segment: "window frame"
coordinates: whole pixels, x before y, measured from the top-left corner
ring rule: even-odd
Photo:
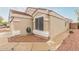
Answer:
[[[43,31],[44,29],[44,17],[42,16],[40,17],[35,18],[35,29],[38,30]],[[42,28],[41,30],[40,24],[42,24]],[[41,23],[40,19],[41,20],[42,17],[42,23]],[[37,24],[37,25],[36,26],[36,24]]]

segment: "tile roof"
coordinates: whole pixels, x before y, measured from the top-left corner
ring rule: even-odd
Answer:
[[[63,18],[68,20],[70,23],[72,19],[70,19],[61,15],[54,11],[46,8],[34,7],[28,7],[26,10],[29,8],[40,10],[49,10],[47,11],[52,12],[60,16],[60,17],[64,17]]]
[[[23,15],[32,16],[24,12],[13,10],[11,9],[10,11],[13,13],[21,14]]]

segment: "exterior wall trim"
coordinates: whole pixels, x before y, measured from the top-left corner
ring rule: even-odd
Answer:
[[[26,19],[31,19],[33,18],[29,18],[19,17],[14,16],[14,18]]]
[[[63,19],[59,17],[52,15],[41,12],[42,14],[44,14],[55,17],[65,21],[69,21],[64,19],[67,19],[65,18]],[[34,18],[37,14],[40,13],[39,11],[38,13],[37,12],[35,16],[34,14]]]
[[[47,14],[47,15],[55,17],[65,21],[67,21],[59,17],[53,15]]]

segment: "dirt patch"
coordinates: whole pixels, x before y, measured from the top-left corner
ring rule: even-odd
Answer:
[[[56,50],[59,51],[79,51],[79,30],[74,30],[74,33],[72,34],[70,34],[70,36],[64,40],[60,47]]]
[[[22,35],[24,36],[20,35],[16,35],[18,36],[15,36],[8,38],[8,41],[11,42],[47,42],[48,40],[49,39],[44,39],[46,38],[39,36],[41,37],[34,35]]]

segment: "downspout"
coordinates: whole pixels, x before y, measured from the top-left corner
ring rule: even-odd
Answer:
[[[11,26],[11,24],[13,20],[15,18],[10,16],[11,8],[9,12],[9,18],[8,16],[9,24],[11,33],[12,35],[14,30],[13,23]],[[10,21],[10,19],[11,19],[11,20]]]
[[[48,11],[48,23],[49,27],[48,25],[49,30],[49,34],[48,39],[50,39],[50,20],[49,9]]]
[[[10,8],[8,19],[9,24],[12,22],[14,17],[10,17],[10,14],[11,10]],[[9,19],[12,18],[11,20]]]
[[[32,35],[33,33],[33,16],[32,18]]]
[[[10,16],[11,9],[9,12],[8,20],[10,31],[11,35],[12,33],[13,29],[14,28],[10,27],[14,25],[11,25],[11,23],[14,18],[13,16],[12,20]],[[9,20],[11,19],[11,21]]]
[[[13,33],[14,29],[14,26],[12,20],[13,22],[14,17],[13,17],[10,22],[10,26],[11,34],[14,35]]]

